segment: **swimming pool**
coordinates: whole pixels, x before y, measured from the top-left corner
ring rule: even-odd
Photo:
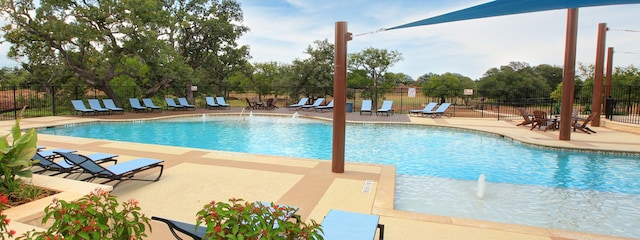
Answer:
[[[637,157],[550,150],[526,145],[490,134],[436,127],[389,124],[347,124],[345,154],[346,161],[388,164],[396,164],[397,178],[395,209],[461,217],[629,237],[640,236],[640,206],[640,162]],[[167,120],[85,124],[39,130],[38,133],[160,144],[229,151],[330,160],[331,156],[332,125],[328,122],[299,118],[271,117],[257,116],[240,118],[236,116],[214,117],[203,117],[193,118],[176,118]],[[486,175],[488,181],[484,200],[476,197],[476,180],[480,174]]]

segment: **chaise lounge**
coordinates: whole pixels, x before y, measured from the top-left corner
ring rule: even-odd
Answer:
[[[92,109],[87,108],[82,100],[71,100],[73,106],[76,111],[76,113],[81,113],[81,115],[92,114],[96,114],[96,111]]]
[[[173,98],[165,98],[166,104],[167,104],[167,108],[171,108],[175,111],[176,110],[185,110],[186,108],[184,106],[176,104]]]
[[[136,112],[144,111],[146,112],[148,110],[147,107],[142,106],[139,100],[140,99],[134,98],[129,98],[130,105],[133,111]]]
[[[362,104],[360,110],[360,114],[361,116],[363,112],[366,113],[368,112],[371,116],[372,112],[372,100],[362,100]]]
[[[53,161],[52,158],[46,156],[52,156],[46,153],[45,153],[44,157],[40,152],[37,152],[31,160],[38,160],[34,165],[43,168],[33,172],[39,174],[50,171],[56,172],[50,175],[53,176],[58,175],[63,173],[67,173],[67,176],[74,173],[83,171],[79,171],[78,167],[65,161]],[[86,155],[86,157],[97,163],[113,162],[117,164],[117,159],[114,158],[119,156],[115,154],[97,153]],[[70,150],[58,149],[58,151],[71,152],[75,152],[75,150]]]
[[[297,104],[292,104],[288,106],[289,108],[289,110],[294,110],[300,108],[305,105],[306,105],[306,102],[307,104],[309,98],[304,97],[306,98],[301,98]]]
[[[98,178],[103,178],[108,180],[102,183],[106,183],[114,181],[118,181],[113,187],[115,188],[116,186],[126,180],[153,181],[158,181],[162,175],[163,171],[163,160],[150,159],[146,158],[140,158],[104,167],[95,162],[88,157],[83,155],[72,153],[56,152],[67,161],[81,168],[84,174],[88,174],[91,176],[81,180],[86,181],[91,181]],[[134,178],[135,174],[144,171],[155,168],[160,167],[160,172],[157,178],[151,180],[145,179]]]
[[[124,114],[124,109],[122,108],[117,107],[112,99],[104,99],[102,100],[105,107],[105,108],[109,109],[112,113],[115,112],[120,112],[118,113]]]
[[[414,110],[410,110],[408,111],[410,115],[413,114],[418,115],[422,115],[422,113],[427,112],[431,112],[437,104],[436,102],[430,102],[422,109]]]
[[[162,112],[162,108],[159,106],[155,105],[151,99],[149,98],[143,98],[142,100],[145,107],[151,111],[157,110],[161,112]]]
[[[381,114],[385,114],[388,116],[391,114],[393,114],[393,108],[392,110],[393,101],[391,100],[385,100],[382,105],[381,108],[376,111],[376,115]]]
[[[369,240],[374,239],[377,229],[380,229],[379,239],[383,240],[384,236],[384,224],[379,224],[379,216],[367,214],[331,209],[322,221],[323,233],[324,239],[329,239],[334,240],[338,239],[353,240],[364,239]]]
[[[193,109],[195,112],[196,107],[195,105],[189,104],[186,98],[182,97],[180,98],[178,98],[178,100],[179,104],[185,108],[186,110],[191,109]]]

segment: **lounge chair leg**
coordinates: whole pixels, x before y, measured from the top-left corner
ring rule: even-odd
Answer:
[[[383,240],[384,236],[384,224],[378,224],[378,227],[380,230],[379,240]]]

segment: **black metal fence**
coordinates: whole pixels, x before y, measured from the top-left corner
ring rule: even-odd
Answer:
[[[420,88],[396,88],[387,93],[378,95],[378,106],[384,100],[393,100],[393,110],[397,113],[405,113],[409,110],[422,109],[429,102],[449,102],[453,104],[447,111],[454,117],[465,117],[507,119],[517,120],[521,118],[517,108],[523,107],[529,111],[536,109],[543,110],[550,113],[558,113],[560,109],[560,102],[551,98],[551,93],[533,89],[527,90],[526,96],[518,99],[496,99],[481,95],[474,91],[457,90],[435,96],[431,93],[423,93]],[[32,117],[70,115],[75,113],[70,100],[103,99],[107,97],[103,92],[95,88],[78,86],[31,86],[29,87],[0,87],[0,120],[14,119],[19,116],[22,107],[27,106],[22,117]],[[614,121],[635,124],[640,124],[640,87],[611,88],[611,98],[602,98],[602,115],[608,117]],[[116,96],[115,100],[117,105],[126,109],[131,110],[127,98],[138,98],[147,97],[152,98],[157,105],[165,105],[164,97],[187,97],[187,89],[163,88],[152,95],[148,95],[138,87],[121,86],[113,88]],[[295,103],[306,94],[292,94],[293,90],[285,88],[279,88],[280,94],[257,95],[253,92],[239,92],[229,91],[223,95],[233,107],[246,107],[246,98],[278,98],[278,105],[283,106]],[[583,88],[575,90],[574,109],[585,115],[591,113],[592,90]],[[199,107],[205,106],[205,96],[216,96],[219,91],[212,87],[201,86],[191,92],[193,97],[189,99]],[[368,90],[362,89],[348,89],[348,102],[351,102],[354,110],[359,108],[363,98],[370,99]],[[332,92],[332,88],[327,88],[317,92]],[[324,97],[331,100],[331,96],[308,96],[313,98]],[[605,113],[606,109],[612,112]]]

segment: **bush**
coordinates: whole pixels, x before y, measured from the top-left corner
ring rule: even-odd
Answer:
[[[219,240],[224,239],[323,239],[321,232],[322,232],[320,224],[311,219],[310,225],[304,222],[288,220],[290,215],[296,210],[288,206],[272,204],[270,205],[265,205],[259,202],[245,202],[241,199],[229,199],[230,203],[213,201],[206,205],[197,214],[196,225],[205,224],[207,229],[205,239],[215,239]]]

